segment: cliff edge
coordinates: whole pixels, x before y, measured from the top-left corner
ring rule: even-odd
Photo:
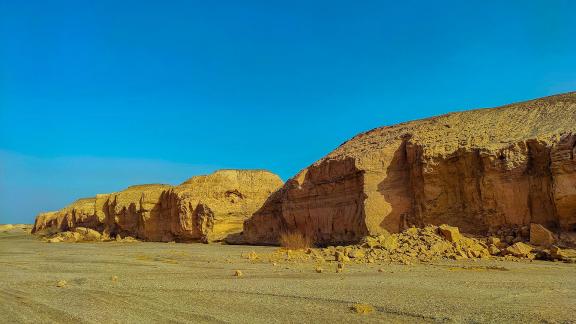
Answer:
[[[399,232],[411,226],[450,224],[467,233],[485,235],[504,227],[538,223],[555,230],[574,230],[576,226],[576,91],[496,108],[453,113],[437,117],[378,128],[359,135],[342,145],[327,156],[302,171],[271,196],[260,210],[244,223],[243,241],[253,244],[277,244],[282,232],[300,232],[320,244],[329,244],[357,242],[367,235],[378,235],[385,232]]]

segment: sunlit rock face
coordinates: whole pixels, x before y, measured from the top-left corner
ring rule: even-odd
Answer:
[[[367,235],[376,235],[384,231],[398,232],[411,226],[450,224],[468,233],[483,234],[501,227],[534,223],[541,224],[551,229],[569,231],[576,228],[576,93],[569,93],[496,108],[462,112],[380,128],[358,135],[298,174],[272,195],[260,210],[244,223],[243,242],[255,244],[277,244],[281,233],[299,231],[320,244],[355,242]]]
[[[282,186],[283,182],[278,176],[266,171],[256,170],[220,170],[210,175],[193,177],[179,186],[160,185],[160,184],[132,186],[120,192],[109,194],[100,194],[93,198],[81,199],[57,212],[42,213],[37,216],[33,231],[34,233],[67,231],[79,227],[91,228],[112,235],[129,236],[150,241],[199,241],[206,242],[223,240],[227,236],[241,231],[244,220],[261,207],[270,194]]]

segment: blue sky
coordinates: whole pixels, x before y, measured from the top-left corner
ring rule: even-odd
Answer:
[[[180,183],[192,175],[210,172],[219,168],[265,168],[286,179],[358,133],[372,128],[459,110],[493,106],[576,90],[576,1],[258,1],[64,1],[0,0],[0,222],[32,222],[37,211],[57,209],[74,200],[101,192],[114,192],[134,183]]]

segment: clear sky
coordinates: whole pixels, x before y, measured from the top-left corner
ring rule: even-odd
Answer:
[[[31,222],[38,211],[58,209],[80,197],[119,190],[136,183],[179,183],[191,176],[223,168],[266,168],[287,179],[357,133],[376,127],[459,110],[500,105],[576,89],[576,0],[464,1],[250,1],[42,0],[0,0],[0,222]]]

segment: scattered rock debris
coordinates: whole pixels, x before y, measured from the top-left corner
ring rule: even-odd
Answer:
[[[576,251],[568,249],[562,249],[557,246],[545,247],[535,246],[519,241],[511,240],[511,244],[497,236],[483,237],[468,237],[462,234],[457,227],[444,225],[440,226],[434,226],[430,225],[423,228],[412,227],[401,233],[394,234],[386,233],[376,236],[368,236],[358,244],[346,246],[330,246],[323,248],[311,248],[296,250],[281,248],[269,255],[247,255],[248,260],[268,261],[273,264],[284,263],[292,263],[313,262],[318,265],[324,263],[337,263],[336,272],[342,272],[346,264],[392,264],[411,265],[417,263],[428,263],[441,260],[462,260],[497,259],[515,261],[539,259],[544,260],[555,260],[567,262],[576,262]]]
[[[101,233],[92,229],[82,227],[78,227],[70,231],[60,232],[44,236],[41,239],[46,242],[51,243],[60,243],[64,242],[66,243],[89,242],[113,242],[111,241],[127,243],[139,242],[138,240],[130,236],[125,236],[123,239],[120,235],[116,235],[113,239],[107,232]]]

